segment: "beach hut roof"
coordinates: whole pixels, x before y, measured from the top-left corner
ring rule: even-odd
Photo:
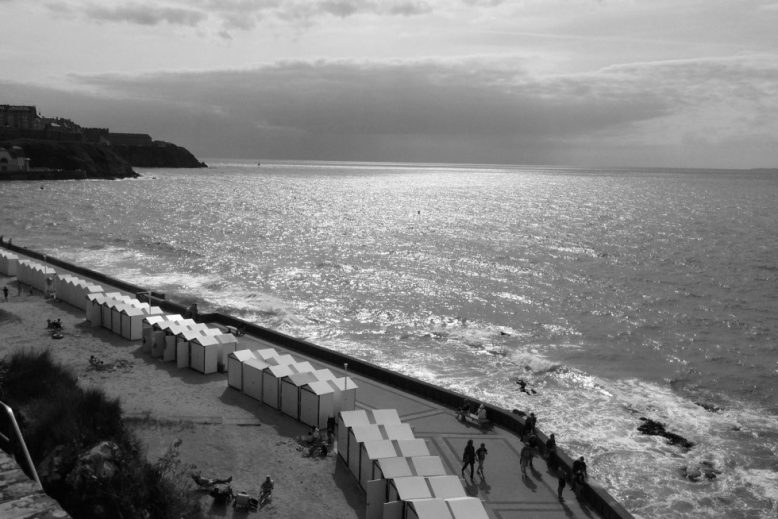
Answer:
[[[408,459],[413,470],[416,475],[424,475],[428,476],[439,475],[445,475],[446,471],[440,456],[429,455],[431,456],[415,456]]]
[[[257,359],[253,351],[246,349],[242,350],[237,350],[229,353],[228,357],[236,359],[240,362],[244,362],[250,359]]]
[[[452,498],[467,497],[465,490],[458,476],[450,475],[444,475],[425,478],[427,484],[431,490],[433,496],[445,499]]]
[[[399,415],[396,409],[375,409],[371,411],[375,423],[380,424],[398,424],[402,423],[400,419]]]
[[[224,344],[237,343],[237,339],[233,334],[229,333],[221,333],[214,336],[220,343]]]
[[[381,428],[377,425],[372,424],[370,425],[365,425],[351,428],[351,431],[357,443],[361,443],[369,441],[380,440],[385,439]]]
[[[445,502],[455,519],[488,519],[488,516],[481,500],[474,497],[458,497],[456,498],[446,499]]]
[[[315,370],[311,364],[307,361],[300,362],[296,362],[290,365],[290,367],[294,372],[299,373],[311,373]]]
[[[371,460],[382,458],[397,457],[397,451],[395,446],[391,440],[375,440],[373,441],[368,441],[363,444],[368,456]]]
[[[317,380],[323,381],[336,378],[334,374],[331,370],[327,368],[317,369],[313,373]]]
[[[433,496],[423,477],[413,476],[403,477],[393,479],[393,483],[400,500],[406,501],[416,499],[431,498]]]
[[[408,502],[408,505],[414,509],[416,516],[420,519],[454,519],[451,512],[448,507],[447,503],[441,499],[430,498],[426,499],[419,499]],[[462,516],[463,519],[468,516]]]
[[[327,383],[327,381],[317,380],[309,382],[303,386],[308,389],[312,392],[317,395],[322,395],[334,392],[334,388]]]
[[[410,440],[415,438],[410,424],[406,423],[401,423],[397,424],[381,424],[383,429],[386,431],[388,438],[399,440]]]
[[[199,336],[192,339],[190,341],[199,344],[202,346],[208,346],[217,345],[220,343],[212,336]]]
[[[296,386],[300,387],[308,383],[316,380],[316,379],[312,372],[305,372],[303,373],[295,373],[285,376],[284,379],[289,381]]]
[[[256,369],[261,371],[270,366],[266,362],[261,359],[255,358],[251,358],[244,361],[244,367],[248,367]],[[245,349],[240,351],[246,351]]]
[[[394,440],[394,442],[397,446],[397,448],[402,456],[408,457],[419,456],[424,456],[431,455],[425,440],[421,438],[415,438],[413,439],[406,439]]]
[[[369,425],[370,421],[365,411],[361,409],[356,410],[352,410],[340,411],[340,416],[343,423],[346,427],[352,427],[365,425]]]
[[[337,390],[341,391],[350,390],[354,390],[358,388],[357,384],[349,377],[337,377],[326,381]]]
[[[272,365],[268,364],[265,368],[265,371],[270,373],[277,378],[283,377],[293,373],[293,372],[289,365],[283,364],[285,365]]]
[[[403,457],[390,457],[386,458],[378,459],[377,462],[382,472],[385,479],[391,479],[401,477],[413,476],[413,471],[407,458]]]

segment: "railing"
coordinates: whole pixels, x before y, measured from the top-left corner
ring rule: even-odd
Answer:
[[[28,477],[36,482],[42,492],[43,488],[21,432],[12,409],[4,403],[0,401],[0,448],[10,454],[13,455],[17,462]]]

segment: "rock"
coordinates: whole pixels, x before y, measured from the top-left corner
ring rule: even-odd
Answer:
[[[172,168],[197,168],[208,167],[205,163],[198,161],[191,152],[184,148],[171,143],[160,141],[155,141],[150,145],[112,145],[111,148],[115,153],[129,162],[132,166],[139,167],[153,168],[157,167]]]
[[[677,434],[666,431],[665,426],[662,424],[653,420],[643,417],[639,418],[644,422],[637,429],[642,433],[648,435],[655,435],[665,437],[671,445],[678,445],[684,448],[689,449],[694,446],[694,443]]]

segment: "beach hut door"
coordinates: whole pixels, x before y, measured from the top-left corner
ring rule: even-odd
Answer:
[[[391,501],[393,502],[384,503],[382,508],[383,514],[383,519],[402,519],[403,515],[404,501]]]
[[[365,519],[381,519],[389,516],[385,516],[383,506],[386,500],[386,480],[380,479],[378,480],[370,480],[366,482],[366,512]]]

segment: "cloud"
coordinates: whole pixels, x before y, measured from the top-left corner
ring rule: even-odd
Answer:
[[[123,22],[149,26],[158,25],[162,23],[194,27],[208,17],[204,12],[183,7],[158,7],[135,3],[112,7],[103,5],[91,4],[84,7],[84,12],[89,18],[100,21],[117,22]]]
[[[522,70],[520,62],[481,59],[362,62],[352,61],[285,61],[253,69],[146,74],[139,76],[103,75],[75,78],[82,84],[103,94],[97,97],[78,94],[78,100],[61,98],[43,112],[122,131],[141,131],[188,146],[201,156],[220,156],[307,159],[620,165],[741,165],[745,167],[774,164],[778,159],[766,136],[778,134],[778,63],[768,55],[748,58],[649,62],[610,67],[590,74],[536,77]]]

